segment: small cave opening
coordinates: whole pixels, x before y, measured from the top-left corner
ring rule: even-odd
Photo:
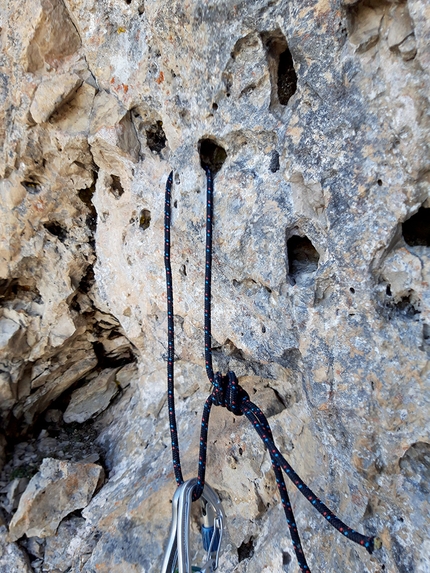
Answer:
[[[421,207],[416,214],[411,217],[402,224],[402,231],[405,242],[410,246],[423,246],[430,247],[430,208]]]
[[[151,213],[148,209],[144,209],[140,212],[139,221],[139,227],[143,230],[145,230],[149,228],[151,220]]]
[[[245,541],[241,543],[237,550],[238,554],[238,559],[239,563],[247,559],[251,558],[254,554],[254,538],[251,536],[249,540],[246,543]]]
[[[165,133],[163,129],[163,124],[160,119],[153,124],[148,127],[145,131],[146,132],[147,144],[150,150],[155,153],[160,153],[166,146],[167,139]]]
[[[205,138],[200,140],[198,144],[198,148],[200,157],[200,162],[203,169],[208,167],[214,175],[220,171],[227,157],[227,154],[224,148],[219,145],[212,139]]]
[[[113,195],[118,199],[124,194],[124,189],[121,183],[120,177],[113,174],[110,175],[112,181],[111,184],[110,188]]]
[[[64,243],[66,241],[68,234],[67,229],[59,224],[58,222],[54,221],[46,223],[43,226],[48,232],[57,237],[60,241]]]
[[[313,273],[317,270],[320,256],[308,237],[304,236],[292,235],[287,241],[287,250],[289,275],[294,285],[301,276]]]
[[[297,75],[294,66],[293,58],[286,39],[283,33],[279,29],[272,32],[263,32],[261,35],[262,41],[266,49],[272,87],[271,102],[272,107],[277,105],[286,106],[297,89]]]

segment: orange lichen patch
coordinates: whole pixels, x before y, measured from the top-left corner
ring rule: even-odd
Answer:
[[[164,75],[163,71],[160,71],[160,72],[157,79],[156,80],[157,83],[160,84],[164,81]]]
[[[115,83],[115,79],[113,76],[110,81],[111,84],[114,84]]]
[[[119,34],[124,33],[126,32],[126,28],[125,28],[121,26],[119,28],[118,26],[117,33]]]
[[[128,85],[124,84],[122,84],[122,87],[124,91],[124,93],[127,93],[129,88]]]

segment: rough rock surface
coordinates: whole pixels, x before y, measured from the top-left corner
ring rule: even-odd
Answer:
[[[170,457],[165,382],[167,320],[163,262],[163,202],[166,177],[173,168],[172,259],[175,296],[177,410],[184,474],[193,477],[197,468],[199,417],[209,389],[204,369],[203,320],[205,177],[200,161],[216,163],[213,300],[213,351],[217,369],[233,369],[270,417],[276,441],[303,479],[346,521],[360,531],[381,536],[383,548],[370,556],[333,532],[293,488],[291,497],[311,570],[356,573],[425,573],[430,570],[429,462],[430,340],[430,181],[429,136],[430,8],[426,0],[189,0],[27,0],[10,0],[1,12],[0,101],[0,415],[8,445],[1,482],[2,490],[15,478],[30,479],[45,456],[71,459],[62,418],[73,393],[104,371],[138,361],[115,376],[123,391],[90,427],[99,435],[91,455],[102,457],[108,480],[75,523],[63,522],[64,538],[41,544],[33,537],[18,549],[34,556],[32,571],[61,569],[59,555],[73,572],[158,573],[169,526],[174,483]],[[268,459],[247,421],[216,410],[210,426],[208,481],[223,498],[228,522],[219,570],[240,573],[298,572]],[[9,487],[0,499],[11,521],[17,498]],[[26,570],[12,544],[8,559],[16,555],[16,571]],[[79,428],[79,441],[90,425]]]
[[[48,537],[55,534],[62,519],[74,511],[87,506],[97,486],[103,479],[103,468],[99,465],[88,463],[74,463],[46,458],[41,465],[39,471],[30,481],[21,498],[16,512],[9,526],[10,536],[14,542],[25,534],[29,537]]]
[[[69,405],[64,413],[63,418],[66,423],[75,422],[82,423],[105,410],[108,406],[113,397],[117,394],[119,387],[115,380],[117,369],[106,369],[85,385],[76,390],[72,393]]]

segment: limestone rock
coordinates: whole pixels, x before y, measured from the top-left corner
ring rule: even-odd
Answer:
[[[430,9],[426,0],[288,0],[268,1],[199,0],[163,2],[76,0],[9,0],[1,26],[6,43],[0,59],[0,299],[4,346],[0,351],[0,415],[12,454],[0,478],[3,489],[14,471],[34,471],[44,454],[74,460],[101,455],[110,477],[84,510],[85,525],[64,536],[63,554],[74,572],[159,572],[170,519],[170,501],[175,486],[171,462],[166,391],[167,318],[164,261],[164,193],[166,177],[173,170],[171,247],[175,310],[175,362],[178,427],[184,476],[194,476],[197,468],[201,408],[210,390],[204,358],[205,178],[202,162],[212,161],[218,169],[214,179],[214,246],[212,300],[212,347],[216,370],[232,369],[268,413],[278,447],[317,494],[357,530],[382,536],[384,548],[370,556],[330,530],[298,491],[289,489],[311,570],[356,573],[428,571],[428,411],[430,380],[430,246],[428,216],[430,184],[428,101],[430,58]],[[214,408],[209,431],[208,482],[221,493],[229,520],[219,570],[241,572],[298,571],[266,452],[245,419]],[[116,369],[133,360],[137,362],[116,374],[123,391],[95,420],[65,425],[62,416],[74,386],[102,370]],[[31,107],[38,89],[57,76],[77,76],[83,84],[41,124],[31,121]],[[49,559],[61,563],[61,537]],[[41,438],[15,443],[37,428]]]
[[[391,15],[392,19],[389,28],[387,40],[389,48],[392,49],[399,47],[405,39],[413,33],[413,23],[411,19],[406,5],[397,5]]]
[[[10,541],[7,529],[2,518],[0,518],[0,573],[33,573],[28,557],[22,549],[15,543]]]
[[[64,422],[69,423],[74,422],[81,423],[100,413],[108,407],[110,402],[118,391],[118,386],[115,380],[117,369],[106,369],[86,384],[72,393],[70,402],[63,416]]]
[[[78,75],[74,74],[64,74],[62,75],[57,75],[53,78],[42,82],[37,88],[30,109],[31,115],[36,123],[41,123],[46,122],[57,109],[69,101],[73,96],[82,83],[82,81]]]
[[[3,506],[4,508],[9,514],[18,507],[19,500],[22,494],[26,488],[29,480],[26,478],[16,478],[9,483],[7,487],[2,490],[1,493],[7,493],[7,502]]]
[[[84,508],[89,502],[99,482],[103,477],[103,470],[100,465],[64,462],[49,458],[45,458],[38,473],[31,480],[20,500],[18,508],[10,524],[9,529],[11,540],[17,540],[25,534],[29,537],[48,537],[55,534],[59,524],[64,517],[75,510]]]
[[[46,544],[44,554],[44,564],[45,570],[50,571],[58,570],[62,571],[72,566],[74,554],[74,543],[79,531],[83,529],[85,525],[85,519],[77,517],[71,517],[63,520],[59,526],[56,535],[52,536],[46,538]]]
[[[27,19],[31,15],[34,19],[31,24],[32,34],[27,49],[28,67],[28,71],[35,72],[45,65],[52,65],[60,59],[64,58],[78,50],[81,43],[80,38],[74,25],[62,0],[39,0],[41,1],[31,2],[33,11],[24,13]]]

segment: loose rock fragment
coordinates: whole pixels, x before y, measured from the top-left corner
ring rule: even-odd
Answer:
[[[11,540],[15,541],[25,534],[29,536],[46,537],[54,535],[62,519],[67,515],[76,510],[87,506],[99,482],[103,478],[104,472],[101,466],[94,464],[75,463],[46,458],[42,463],[39,471],[31,480],[20,500],[18,508],[10,524],[9,530]]]

